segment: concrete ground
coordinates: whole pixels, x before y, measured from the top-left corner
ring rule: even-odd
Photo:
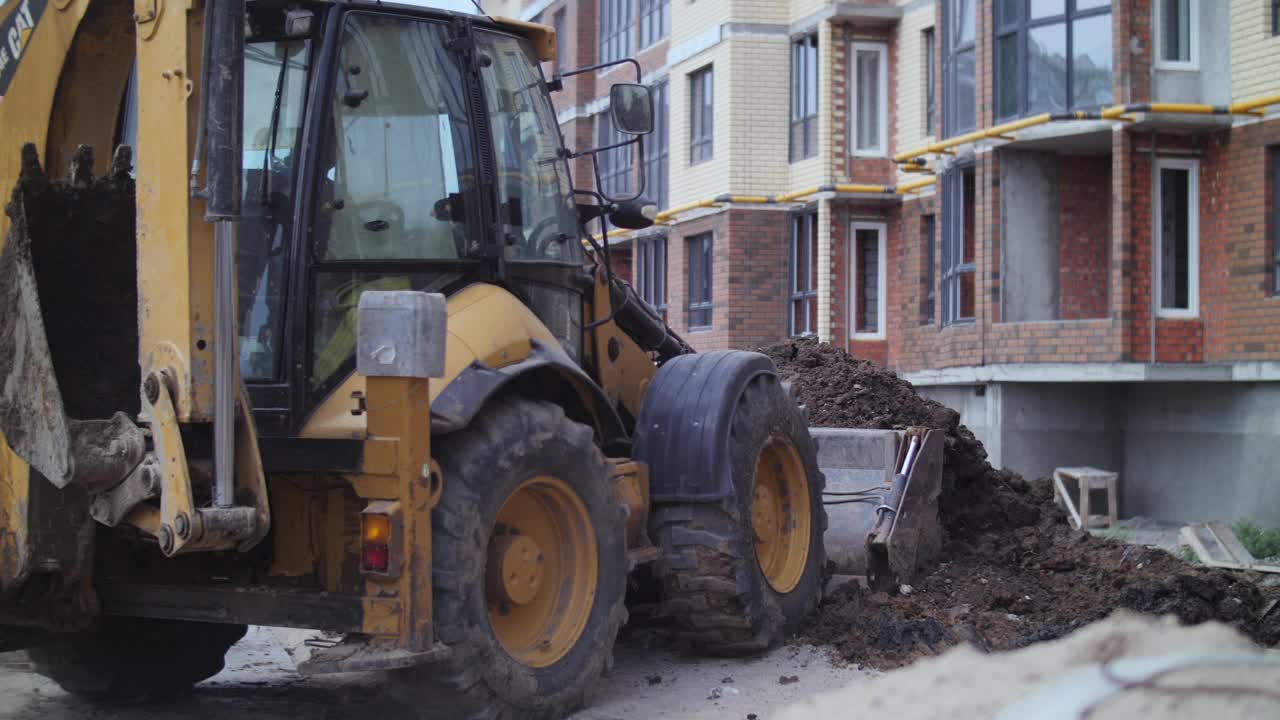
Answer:
[[[233,717],[237,720],[282,720],[292,718],[335,720],[346,718],[393,720],[402,712],[386,703],[377,675],[354,675],[304,678],[293,672],[293,662],[270,630],[256,627],[228,653],[226,670],[198,686],[192,695],[172,703],[96,707],[65,694],[56,684],[34,673],[23,653],[0,654],[0,718],[7,720],[181,720]],[[573,716],[573,720],[634,720],[663,717],[709,720],[723,718],[743,720],[753,713],[761,720],[769,718],[783,706],[858,680],[871,673],[834,665],[823,650],[805,646],[785,646],[759,658],[742,660],[695,658],[662,647],[648,648],[643,637],[619,642],[614,674],[602,685],[593,705]],[[797,677],[796,682],[780,683],[780,677]]]

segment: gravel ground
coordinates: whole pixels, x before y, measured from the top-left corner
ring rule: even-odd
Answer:
[[[233,717],[237,720],[380,718],[391,720],[401,713],[383,700],[377,675],[353,675],[304,678],[293,672],[293,663],[270,630],[256,627],[229,652],[225,671],[198,686],[192,695],[173,703],[96,707],[69,696],[49,680],[33,673],[23,653],[0,654],[0,718],[7,720],[178,720]],[[601,688],[593,705],[573,716],[573,720],[637,720],[661,716],[705,720],[733,717],[742,720],[752,713],[764,720],[783,706],[856,681],[870,673],[833,664],[824,651],[806,646],[785,646],[759,658],[744,660],[705,659],[686,656],[665,648],[647,648],[641,637],[618,644],[615,671]],[[780,678],[793,676],[799,681],[782,684]]]

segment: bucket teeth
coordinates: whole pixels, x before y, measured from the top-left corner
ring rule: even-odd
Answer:
[[[93,183],[94,150],[92,146],[80,143],[77,147],[69,164],[67,182],[73,187],[79,189],[88,189]]]

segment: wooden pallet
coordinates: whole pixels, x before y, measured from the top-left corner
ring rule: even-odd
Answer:
[[[1204,566],[1274,573],[1280,573],[1280,566],[1261,563],[1246,549],[1229,526],[1220,522],[1195,523],[1182,527],[1179,534],[1182,542],[1190,546]]]

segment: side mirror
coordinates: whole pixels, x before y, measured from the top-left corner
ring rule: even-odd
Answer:
[[[654,224],[658,210],[656,204],[642,198],[632,200],[616,202],[608,215],[609,222],[615,227],[626,230],[641,230],[650,227]]]
[[[610,110],[615,130],[620,133],[628,135],[646,135],[652,133],[654,123],[652,98],[649,87],[636,83],[619,83],[612,86],[610,93]]]

